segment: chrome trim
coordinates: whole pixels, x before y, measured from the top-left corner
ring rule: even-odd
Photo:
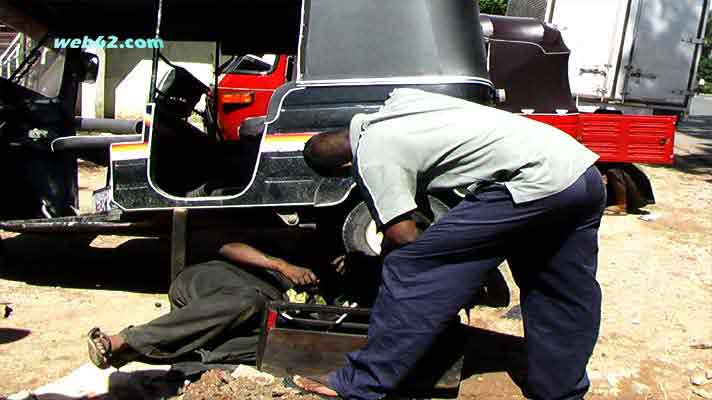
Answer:
[[[297,82],[301,80],[301,73],[302,45],[304,42],[305,20],[305,13],[307,0],[302,0],[301,15],[300,24],[299,39],[297,49],[297,57],[295,61],[296,77]]]
[[[231,205],[209,205],[193,206],[189,205],[173,206],[164,206],[152,208],[126,208],[119,206],[123,211],[131,212],[146,211],[162,211],[171,210],[176,208],[195,209],[215,209],[238,208],[254,208],[277,207],[314,206],[314,203],[281,203],[277,204],[253,204]]]
[[[155,133],[155,123],[151,125],[152,130],[149,139],[149,155],[147,163],[147,178],[149,186],[159,195],[174,201],[213,201],[217,202],[231,200],[241,197],[251,190],[254,183],[262,160],[264,143],[267,137],[267,132],[270,124],[274,123],[277,119],[282,109],[282,105],[286,97],[292,92],[298,90],[302,90],[305,88],[292,88],[280,99],[280,103],[277,114],[274,120],[266,121],[262,136],[260,142],[257,159],[254,167],[251,180],[245,188],[240,192],[234,195],[222,196],[198,197],[180,197],[172,195],[164,191],[154,184],[151,177],[151,158],[153,137]],[[290,204],[293,205],[303,205],[301,204]],[[188,206],[187,208],[197,208]],[[155,114],[155,105],[154,112]]]
[[[529,45],[538,47],[542,52],[543,54],[548,55],[570,55],[572,51],[562,52],[548,52],[540,45],[535,43],[524,41],[511,40],[493,39],[490,38],[489,41],[495,42],[510,43],[516,43]]]
[[[297,80],[295,85],[302,86],[349,86],[372,85],[399,85],[444,84],[471,83],[484,84],[494,88],[492,81],[488,79],[474,77],[460,76],[443,76],[431,75],[429,76],[399,77],[354,79],[336,79],[314,80]]]
[[[338,200],[333,202],[328,203],[316,204],[315,202],[314,207],[316,208],[320,208],[333,206],[338,205],[344,202],[351,194],[356,187],[358,185],[354,182],[349,188],[344,196]]]

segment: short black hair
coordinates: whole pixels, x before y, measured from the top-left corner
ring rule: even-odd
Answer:
[[[343,166],[351,160],[350,146],[348,144],[348,131],[339,130],[329,131],[314,136],[307,141],[303,152],[304,158],[308,166],[321,175],[328,176],[340,175],[343,170]]]

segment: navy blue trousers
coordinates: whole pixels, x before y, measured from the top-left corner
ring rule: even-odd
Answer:
[[[601,307],[601,291],[596,279],[599,227],[605,204],[605,190],[598,169],[592,167],[566,190],[546,198],[522,204],[515,204],[505,186],[495,184],[471,195],[425,232],[414,242],[391,253],[384,260],[383,279],[372,314],[366,347],[347,356],[347,366],[329,375],[327,383],[343,397],[349,399],[379,399],[395,390],[482,283],[487,271],[498,267],[506,258],[521,292],[521,305],[526,343],[527,361],[526,395],[536,399],[577,399],[583,397],[590,385],[586,372],[586,367],[598,336]]]

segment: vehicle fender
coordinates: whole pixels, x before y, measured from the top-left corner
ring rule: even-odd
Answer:
[[[314,198],[314,207],[326,207],[338,205],[346,201],[353,191],[356,186],[355,180],[351,177],[347,177],[343,178],[322,178],[320,182],[317,185]]]

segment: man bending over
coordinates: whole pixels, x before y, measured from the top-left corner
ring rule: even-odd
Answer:
[[[354,116],[349,130],[317,135],[305,146],[305,159],[316,171],[329,176],[349,166],[374,218],[383,234],[383,280],[373,309],[366,348],[348,355],[346,366],[324,377],[295,377],[295,383],[307,391],[353,399],[381,399],[394,392],[481,283],[488,272],[507,260],[520,290],[526,343],[528,370],[525,392],[534,399],[581,399],[590,387],[585,368],[597,339],[600,321],[601,291],[596,279],[599,226],[606,201],[601,175],[594,165],[598,157],[571,137],[554,128],[520,116],[448,96],[411,89],[397,89],[378,113]],[[467,188],[467,197],[440,220],[421,234],[411,216],[418,193]]]

